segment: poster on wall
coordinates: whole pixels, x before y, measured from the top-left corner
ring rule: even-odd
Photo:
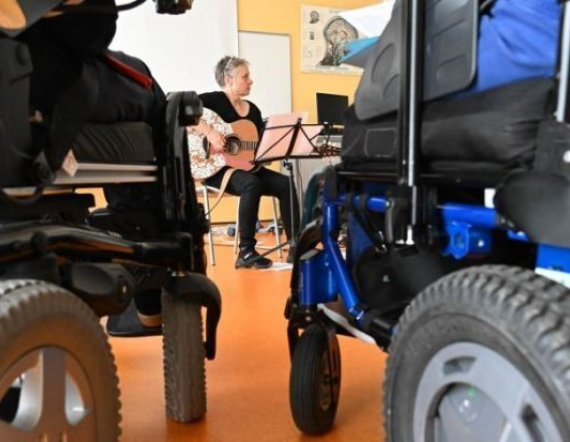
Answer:
[[[341,63],[342,58],[346,55],[348,43],[360,37],[358,30],[340,15],[341,9],[306,5],[301,5],[301,41],[302,45],[301,52],[301,64],[303,72],[312,72],[361,75],[362,69]]]

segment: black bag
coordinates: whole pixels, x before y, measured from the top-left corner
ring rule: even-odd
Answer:
[[[535,171],[555,174],[570,179],[570,129],[567,124],[552,120],[542,121],[539,127],[536,156],[534,164]]]
[[[512,168],[530,165],[534,159],[539,123],[546,118],[553,90],[553,79],[531,79],[452,100],[434,102],[426,106],[422,131],[422,155],[429,162],[439,160],[463,162],[474,162],[491,163]]]
[[[44,151],[52,169],[57,169],[87,123],[145,122],[152,128],[155,144],[164,131],[164,110],[166,103],[165,96],[156,81],[151,82],[147,88],[113,67],[105,58],[110,55],[144,76],[151,77],[149,69],[143,62],[120,52],[112,52],[107,49],[114,35],[116,14],[68,14],[60,17],[40,21],[19,38],[29,47],[34,68],[30,84],[30,104],[33,109],[40,111],[43,116],[43,123],[34,126],[35,141]],[[89,0],[96,5],[113,5],[115,0]]]
[[[553,79],[530,79],[476,94],[428,103],[424,106],[421,145],[421,165],[444,161],[448,164],[456,164],[459,169],[462,164],[495,164],[507,169],[530,165],[534,158],[539,123],[547,117],[552,100]],[[353,109],[348,109],[347,114],[345,132],[341,154],[345,167],[350,170],[376,171],[393,170],[399,162],[397,120],[396,115],[363,121],[357,119]]]

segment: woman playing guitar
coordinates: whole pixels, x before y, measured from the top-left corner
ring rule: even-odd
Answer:
[[[263,122],[260,109],[253,103],[243,98],[249,95],[253,82],[250,76],[249,63],[242,58],[225,56],[216,64],[215,77],[222,90],[199,95],[205,108],[217,114],[223,121],[218,120],[214,117],[206,117],[195,127],[191,129],[201,135],[205,156],[223,154],[225,165],[221,169],[205,180],[207,185],[220,188],[225,175],[231,170],[226,189],[228,193],[240,196],[239,219],[240,229],[239,233],[240,251],[235,267],[258,268],[269,268],[272,264],[271,259],[260,257],[255,248],[255,231],[261,195],[278,197],[280,210],[288,240],[291,240],[291,231],[298,232],[299,208],[295,189],[290,193],[288,178],[282,174],[263,167],[252,168],[253,164],[244,158],[234,165],[229,153],[242,148],[234,145],[235,138],[228,136],[235,131],[224,126],[224,122],[236,127],[247,121],[252,128],[244,141],[254,142],[259,140],[263,131]],[[295,225],[291,226],[292,213]],[[289,201],[292,193],[293,204]]]

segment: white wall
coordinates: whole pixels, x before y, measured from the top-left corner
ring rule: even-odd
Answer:
[[[225,55],[237,55],[238,44],[237,31],[237,0],[196,0],[192,9],[181,15],[163,15],[155,13],[155,3],[149,0],[142,5],[132,10],[122,12],[119,17],[117,33],[110,48],[120,50],[144,60],[165,92],[181,90],[195,90],[200,93],[218,89],[214,79],[214,67],[217,61]]]
[[[290,113],[292,108],[292,100],[290,56],[290,35],[276,34],[239,31],[239,55],[250,62],[251,76],[254,82],[251,94],[246,98],[257,104],[265,118],[273,114]]]

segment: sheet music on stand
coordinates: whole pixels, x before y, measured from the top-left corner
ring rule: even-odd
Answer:
[[[324,126],[320,124],[306,124],[307,112],[273,115],[269,117],[261,140],[256,150],[254,160],[255,164],[279,160],[310,158],[316,158],[320,157],[315,144],[315,140],[322,130]]]

